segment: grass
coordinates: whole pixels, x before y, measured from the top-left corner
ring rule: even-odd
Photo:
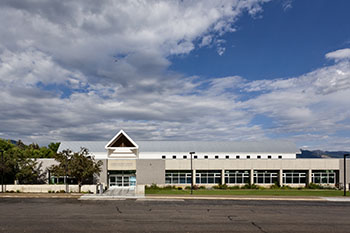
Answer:
[[[238,189],[230,190],[208,189],[201,189],[197,190],[193,190],[193,195],[245,195],[268,196],[342,196],[344,191],[338,190],[330,190],[308,189],[300,189],[302,190],[294,189],[285,189],[287,190],[279,189]],[[171,195],[189,195],[191,190],[164,189],[160,189],[146,188],[146,194]]]

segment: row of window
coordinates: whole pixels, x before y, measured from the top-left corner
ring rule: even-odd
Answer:
[[[197,170],[195,174],[196,180],[196,184],[217,184],[221,183],[221,170]],[[226,170],[224,174],[224,179],[226,184],[246,184],[250,182],[250,172],[247,170]],[[165,184],[191,184],[191,171],[173,171],[167,170],[165,176]],[[254,171],[253,176],[254,183],[259,184],[273,184],[278,182],[278,171]],[[282,175],[284,185],[285,184],[306,184],[307,180],[307,173],[304,171],[285,171]],[[332,171],[316,171],[311,173],[312,179],[312,183],[319,184],[336,184],[336,172]]]
[[[252,157],[249,155],[245,156],[247,157],[242,157],[239,155],[237,155],[234,157],[227,155],[226,154],[225,159],[235,158],[237,159],[244,158],[249,159]],[[191,157],[190,156],[184,155],[183,154],[182,159],[186,159]],[[203,158],[205,159],[209,159],[209,157],[208,155],[204,155]],[[261,159],[262,157],[261,155],[257,155],[256,159]],[[176,159],[178,158],[175,154],[174,156],[173,154],[172,159]],[[193,159],[198,159],[198,156],[194,154]],[[166,159],[167,157],[166,155],[162,155],[162,159]],[[272,159],[272,155],[268,155],[267,158],[268,159]],[[278,155],[277,159],[282,159],[282,155]],[[219,159],[220,157],[217,155],[214,156],[215,159]],[[179,158],[181,158],[180,156]]]

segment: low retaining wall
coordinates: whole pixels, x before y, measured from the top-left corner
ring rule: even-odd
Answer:
[[[36,185],[4,185],[4,187],[5,191],[9,191],[29,193],[41,193],[56,192],[65,191],[66,189],[66,185],[55,185],[40,184]],[[82,192],[96,193],[96,185],[82,185],[81,189],[81,193]],[[68,185],[69,187],[69,192],[78,192],[78,185]]]

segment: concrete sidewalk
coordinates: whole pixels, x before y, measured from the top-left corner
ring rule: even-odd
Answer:
[[[108,196],[87,194],[71,193],[65,194],[67,193],[0,193],[0,198],[58,198],[67,199],[90,200],[122,200],[133,199],[139,201],[173,201],[196,200],[257,200],[280,201],[315,201],[328,202],[350,202],[350,197],[327,197],[305,196],[256,196],[248,195],[250,196],[238,195],[192,195],[159,195],[133,196]]]

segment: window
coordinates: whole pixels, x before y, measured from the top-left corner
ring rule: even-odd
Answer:
[[[194,155],[193,158],[196,159],[199,157],[196,155]]]
[[[288,184],[306,184],[306,171],[300,171],[291,170],[287,171],[284,171],[283,174],[283,183]]]
[[[225,183],[228,184],[244,184],[249,183],[250,179],[249,178],[249,171],[247,170],[243,171],[237,170],[226,170],[225,173]]]
[[[278,159],[282,159],[282,155],[280,155],[279,154]]]
[[[183,159],[187,159],[187,156],[185,155],[183,155]]]
[[[236,159],[239,159],[241,157],[238,155],[236,155]]]
[[[176,155],[173,155],[172,158],[175,159],[176,159]]]
[[[271,159],[273,157],[270,155],[268,155],[268,159]]]
[[[196,173],[196,183],[199,184],[217,184],[221,183],[221,171],[219,170],[197,170]]]
[[[164,155],[162,155],[162,159],[166,159],[166,156]]]
[[[206,155],[205,154],[204,159],[208,159],[208,155]]]
[[[246,158],[249,159],[250,159],[250,155],[247,155]]]
[[[257,159],[261,159],[261,155],[257,155]]]
[[[254,176],[254,183],[259,184],[273,184],[278,182],[278,172],[276,171],[254,171],[253,178]]]
[[[219,159],[219,156],[217,155],[215,155],[215,159]]]
[[[166,170],[165,175],[165,183],[168,184],[190,184],[191,182],[191,171],[181,170],[176,171],[170,170]]]
[[[229,159],[229,155],[226,155],[225,158],[228,159]]]
[[[319,184],[335,184],[336,180],[336,175],[335,171],[331,170],[321,170],[317,171],[313,171],[312,174],[312,183]]]

